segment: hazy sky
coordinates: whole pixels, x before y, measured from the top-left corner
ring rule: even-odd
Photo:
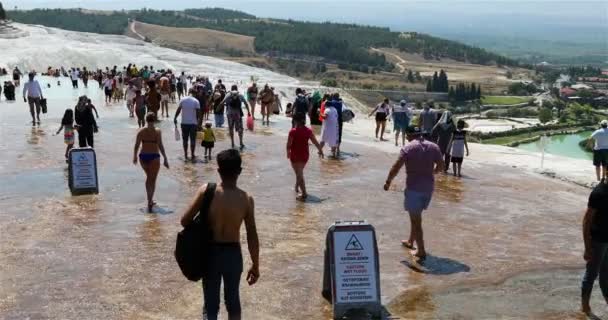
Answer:
[[[6,9],[13,9],[15,5],[22,9],[42,7],[55,7],[69,8],[78,7],[94,9],[138,9],[143,7],[176,10],[187,8],[212,6],[237,9],[262,17],[290,18],[299,20],[349,22],[389,27],[395,30],[418,31],[440,35],[473,34],[528,38],[533,39],[604,42],[608,43],[608,1],[544,1],[540,0],[532,1],[509,0],[495,1],[480,1],[448,0],[442,1],[374,0],[247,0],[180,0],[174,1],[156,0],[3,0]]]

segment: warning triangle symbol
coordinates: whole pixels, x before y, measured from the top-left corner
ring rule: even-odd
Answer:
[[[363,250],[363,248],[360,242],[357,237],[353,234],[347,244],[345,250]]]

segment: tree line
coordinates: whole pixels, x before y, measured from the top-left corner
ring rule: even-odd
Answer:
[[[455,86],[450,86],[448,93],[448,98],[452,101],[460,102],[473,100],[477,100],[481,99],[481,85],[476,86],[476,84],[472,83],[468,85],[464,83],[460,83]]]
[[[1,2],[0,3],[0,20],[5,20],[6,18],[6,14],[4,8],[3,10],[3,6]]]
[[[435,71],[433,77],[427,81],[426,91],[429,92],[443,92],[447,93],[449,89],[449,88],[448,78],[446,72],[442,69],[439,74]]]
[[[319,23],[274,19],[258,19],[254,16],[242,12],[217,8],[209,9],[188,9],[184,11],[158,10],[145,9],[132,11],[92,12],[75,9],[39,9],[24,11],[9,11],[10,19],[23,23],[38,24],[70,30],[106,34],[123,34],[130,19],[152,24],[171,27],[200,27],[255,37],[254,45],[257,52],[279,55],[291,55],[321,57],[328,63],[336,63],[349,70],[369,70],[392,71],[394,67],[382,54],[370,52],[369,47],[379,47],[398,48],[403,51],[418,53],[434,59],[449,58],[470,63],[516,65],[517,62],[482,49],[418,33],[410,33],[406,36],[398,32],[393,32],[387,28],[327,22]]]

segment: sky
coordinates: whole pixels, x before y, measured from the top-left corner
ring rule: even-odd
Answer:
[[[109,10],[150,8],[178,10],[187,8],[214,7],[232,8],[250,13],[260,17],[287,18],[298,20],[343,22],[383,26],[399,31],[415,31],[428,33],[440,36],[471,35],[506,37],[560,41],[599,42],[608,44],[608,1],[597,1],[579,0],[563,1],[537,0],[533,1],[513,0],[488,0],[484,1],[458,0],[429,1],[389,0],[233,0],[181,0],[175,1],[155,0],[3,0],[6,9],[12,9],[16,6],[21,9],[27,9],[43,7],[60,8],[82,7],[83,8]]]

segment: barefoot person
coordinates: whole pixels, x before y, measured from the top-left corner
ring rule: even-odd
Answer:
[[[139,129],[136,139],[133,156],[133,164],[137,164],[139,158],[140,164],[146,175],[146,183],[145,181],[148,205],[148,212],[152,212],[155,202],[153,201],[155,190],[157,177],[160,169],[160,157],[162,153],[164,161],[164,166],[168,169],[169,167],[168,160],[166,156],[162,140],[162,134],[160,129],[156,128],[155,129],[156,115],[150,111],[146,116],[147,127]]]
[[[449,163],[451,159],[451,146],[453,135],[456,130],[452,116],[451,111],[444,111],[439,121],[435,126],[432,131],[432,136],[437,136],[437,144],[444,157],[444,161],[445,165],[444,170],[446,174],[449,168]],[[458,135],[459,139],[460,139],[460,134]]]
[[[40,124],[41,100],[43,99],[43,95],[41,87],[38,81],[34,79],[36,74],[33,72],[28,73],[29,81],[24,83],[23,92],[23,96],[24,102],[28,102],[31,116],[32,118],[32,125]]]
[[[406,100],[402,100],[398,106],[394,106],[392,114],[393,118],[395,137],[395,146],[398,146],[399,136],[401,135],[402,146],[405,146],[406,135],[406,131],[409,126],[411,117],[411,112],[407,106]]]
[[[383,137],[385,130],[387,120],[390,113],[390,103],[388,98],[385,98],[384,101],[376,106],[369,115],[370,117],[375,114],[376,125],[375,134],[376,139],[378,139],[379,132],[380,130],[380,141],[387,141]]]
[[[584,259],[586,262],[586,270],[582,282],[581,296],[582,298],[582,312],[588,315],[591,315],[590,299],[595,280],[599,277],[600,286],[602,294],[608,305],[608,203],[608,180],[603,179],[594,189],[590,195],[586,212],[583,221],[583,234],[585,250],[584,253]]]
[[[181,122],[182,138],[184,154],[184,159],[188,161],[188,143],[190,143],[191,159],[194,163],[196,159],[195,153],[196,145],[196,138],[198,126],[200,106],[199,100],[194,97],[195,93],[195,89],[191,88],[189,92],[189,96],[182,99],[175,113],[174,120],[175,127],[177,124],[177,117],[181,114]]]
[[[321,149],[327,144],[331,148],[332,156],[335,159],[337,155],[338,139],[339,131],[338,114],[336,110],[332,104],[328,106],[323,108],[323,113],[320,115],[322,120]]]
[[[465,126],[465,121],[461,119],[462,120],[458,120],[456,130],[453,132],[451,142],[450,141],[451,149],[450,153],[451,155],[451,160],[453,168],[453,172],[454,176],[461,177],[461,169],[466,149],[466,156],[469,156],[469,151],[468,144],[466,138],[467,131],[464,130]]]
[[[231,89],[231,92],[227,94],[225,98],[222,102],[226,107],[226,117],[228,121],[229,131],[231,142],[232,148],[235,148],[234,137],[235,130],[239,135],[240,148],[244,150],[243,135],[243,114],[242,105],[245,104],[247,111],[248,116],[252,116],[247,102],[243,95],[238,92],[238,87],[234,84]],[[221,83],[217,84],[220,85]]]
[[[213,193],[208,214],[208,221],[213,237],[209,250],[207,270],[203,276],[203,282],[204,302],[208,320],[217,320],[220,307],[220,292],[222,281],[224,288],[224,300],[228,314],[227,320],[241,319],[240,287],[240,281],[243,270],[243,259],[241,249],[240,229],[244,221],[247,235],[247,243],[252,263],[247,274],[246,279],[250,286],[256,283],[260,276],[259,267],[259,243],[254,212],[254,200],[248,193],[240,189],[236,184],[241,171],[241,158],[237,150],[226,150],[219,153],[217,157],[218,169],[222,182],[215,190],[212,185],[206,185],[200,188],[181,219],[181,223],[184,227],[190,224],[201,208],[206,190]]]
[[[603,178],[608,180],[608,120],[603,120],[600,124],[601,128],[597,130],[591,135],[590,144],[593,144],[593,163],[596,168],[596,172],[597,180],[599,181]]]
[[[255,111],[256,103],[258,98],[258,94],[259,90],[256,83],[254,82],[247,90],[247,99],[250,106],[252,115],[255,120]]]
[[[293,116],[296,125],[297,126],[290,131],[286,148],[287,152],[287,157],[291,162],[292,167],[296,176],[295,191],[297,195],[301,191],[301,195],[297,196],[297,200],[305,201],[308,195],[305,184],[304,173],[304,169],[309,159],[309,140],[317,147],[319,156],[323,157],[323,151],[314,134],[311,129],[305,126],[306,119],[304,114],[297,114]]]
[[[269,122],[270,115],[273,111],[273,107],[274,103],[275,95],[268,84],[266,84],[263,89],[259,94],[259,99],[261,106],[262,121],[263,125],[266,124],[270,125],[270,120]]]
[[[98,128],[97,123],[94,116],[92,108],[88,107],[88,96],[81,96],[78,102],[74,112],[75,121],[76,125],[75,127],[78,132],[79,148],[89,147],[94,148],[94,133],[98,133]]]
[[[390,171],[383,189],[388,191],[393,179],[395,178],[403,166],[406,166],[406,182],[404,208],[409,213],[411,226],[410,238],[401,242],[405,247],[412,249],[411,254],[418,259],[424,259],[426,255],[423,237],[422,222],[422,212],[428,208],[434,191],[434,174],[441,172],[443,167],[443,161],[441,153],[437,145],[425,139],[419,128],[410,126],[407,131],[407,139],[410,143],[402,148],[399,158],[395,163]],[[418,245],[416,249],[414,245]]]

